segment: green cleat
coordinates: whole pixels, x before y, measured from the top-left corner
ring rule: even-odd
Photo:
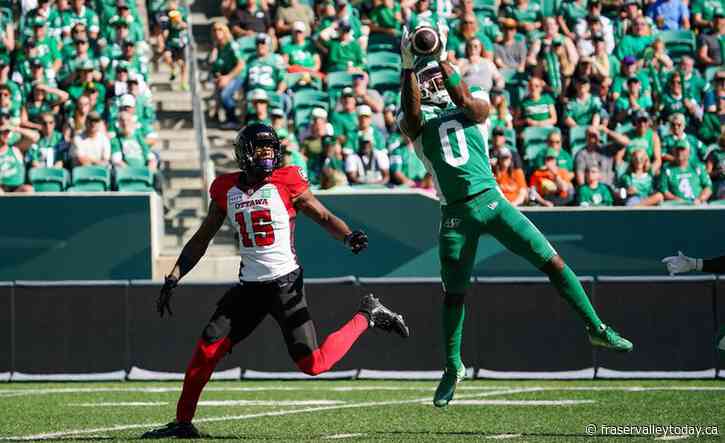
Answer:
[[[461,382],[465,377],[465,366],[462,366],[456,370],[450,368],[446,368],[434,395],[433,404],[437,407],[445,407],[453,398],[457,384]]]
[[[614,350],[618,352],[631,352],[633,349],[633,343],[622,337],[612,328],[602,324],[602,329],[598,331],[593,331],[588,328],[588,334],[590,342],[593,346]]]

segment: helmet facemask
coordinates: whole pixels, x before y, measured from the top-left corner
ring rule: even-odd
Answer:
[[[416,72],[421,95],[421,102],[424,104],[430,104],[438,106],[447,106],[452,101],[445,87],[442,72],[436,63],[431,63]]]
[[[282,147],[277,137],[272,128],[266,127],[270,131],[266,131],[264,127],[258,128],[254,128],[250,126],[239,132],[234,144],[235,148],[235,155],[239,168],[243,171],[254,174],[255,176],[262,177],[268,176],[277,168],[281,166],[282,158]],[[266,147],[270,148],[272,152],[272,156],[258,156],[256,151]]]

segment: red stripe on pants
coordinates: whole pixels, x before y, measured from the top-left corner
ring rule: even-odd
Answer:
[[[202,390],[207,383],[216,366],[221,359],[228,353],[232,346],[231,340],[227,337],[210,344],[201,339],[198,341],[191,360],[187,369],[185,375],[182,393],[177,404],[177,422],[191,422],[196,410],[197,404]]]
[[[368,327],[368,319],[363,313],[357,313],[353,318],[338,330],[330,334],[324,341],[321,346],[310,354],[300,359],[295,362],[301,371],[309,375],[317,375],[331,369],[349,350],[353,344]]]

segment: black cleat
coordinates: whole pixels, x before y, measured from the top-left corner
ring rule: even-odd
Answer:
[[[394,332],[403,337],[409,337],[409,328],[405,323],[402,315],[395,313],[385,306],[372,294],[367,294],[362,297],[359,311],[368,315],[370,327],[376,327],[387,332]]]
[[[203,436],[192,423],[179,423],[174,421],[169,423],[163,427],[151,430],[144,433],[140,438],[145,439],[180,438],[189,439],[202,438]]]

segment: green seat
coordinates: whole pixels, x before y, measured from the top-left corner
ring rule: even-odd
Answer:
[[[712,67],[708,67],[705,71],[705,80],[709,83],[710,83],[714,80],[715,76],[719,70],[723,69],[723,68],[719,66],[710,66]]]
[[[147,167],[125,167],[116,170],[116,182],[119,191],[130,192],[153,192],[153,174]]]
[[[29,170],[29,178],[32,185],[36,192],[62,192],[67,186],[69,178],[69,174],[65,169],[59,168],[34,168]]]
[[[400,55],[394,52],[381,51],[367,54],[367,64],[368,72],[370,72],[381,69],[400,69],[401,63],[401,59]]]
[[[294,122],[298,129],[299,129],[306,125],[310,122],[311,116],[312,108],[296,108],[294,111]]]
[[[326,77],[327,88],[329,93],[331,93],[334,91],[340,90],[348,86],[352,87],[353,81],[353,75],[350,73],[342,71],[328,73]]]
[[[293,97],[294,104],[294,108],[298,109],[320,107],[324,108],[325,110],[329,110],[329,102],[327,93],[320,91],[309,89],[301,90],[295,93]]]
[[[368,53],[373,52],[385,51],[394,52],[398,49],[399,45],[397,38],[391,36],[387,34],[377,33],[373,33],[369,36],[367,49]]]
[[[524,159],[528,161],[532,161],[545,149],[547,145],[546,141],[548,136],[552,132],[558,131],[558,129],[553,127],[548,128],[536,127],[527,127],[522,134],[522,139],[524,146]]]
[[[109,190],[110,186],[110,172],[108,168],[104,166],[78,166],[72,169],[72,185],[67,191],[80,192],[100,192]]]
[[[673,60],[678,61],[685,55],[693,56],[694,57],[696,49],[695,34],[689,30],[668,30],[657,33],[657,37],[663,40],[668,54]]]
[[[370,73],[370,87],[376,90],[382,94],[386,91],[391,90],[400,90],[400,74],[399,70],[393,69],[383,69],[376,71]]]

